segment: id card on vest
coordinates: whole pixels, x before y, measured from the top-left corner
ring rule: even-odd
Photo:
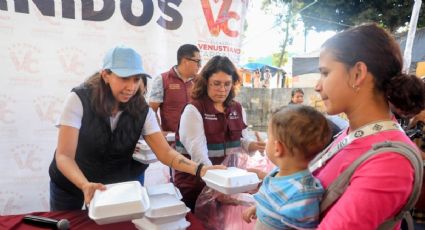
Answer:
[[[181,89],[180,84],[169,84],[169,89],[172,90],[180,90]]]
[[[204,113],[204,116],[205,120],[218,120],[217,116],[215,115],[217,114],[210,114]]]

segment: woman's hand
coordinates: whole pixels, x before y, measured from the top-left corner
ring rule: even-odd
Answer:
[[[88,205],[92,199],[94,195],[94,194],[97,189],[102,191],[106,190],[106,186],[100,183],[96,183],[88,182],[82,186],[82,191],[84,195],[84,201],[86,205]]]
[[[255,219],[257,218],[255,214],[256,212],[256,208],[255,206],[251,206],[251,207],[243,211],[242,215],[242,219],[243,218],[245,222],[250,223],[251,223],[251,219]]]
[[[227,167],[223,165],[218,165],[206,166],[204,165],[201,170],[200,175],[202,178],[205,175],[207,170],[214,169],[226,169]]]
[[[250,143],[248,147],[248,151],[251,152],[259,151],[260,153],[264,153],[265,147],[266,147],[266,143],[261,141],[254,141],[250,142]]]

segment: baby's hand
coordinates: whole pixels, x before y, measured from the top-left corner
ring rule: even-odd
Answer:
[[[256,173],[259,179],[263,180],[264,178],[267,174],[268,173],[261,170],[254,168],[248,168],[246,169],[248,172],[252,172]]]
[[[242,215],[242,219],[243,218],[245,222],[250,223],[251,223],[251,219],[255,219],[257,218],[255,214],[256,212],[256,208],[255,206],[251,206],[251,207],[245,210],[244,211]]]

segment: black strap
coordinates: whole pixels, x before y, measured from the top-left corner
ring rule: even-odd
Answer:
[[[196,170],[195,177],[200,178],[200,174],[201,170],[204,165],[203,163],[199,163]]]

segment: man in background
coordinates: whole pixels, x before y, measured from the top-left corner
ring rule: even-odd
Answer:
[[[154,79],[149,100],[149,104],[156,114],[158,121],[161,126],[163,132],[176,132],[179,122],[182,110],[186,104],[190,102],[193,80],[199,71],[201,64],[200,50],[195,45],[189,44],[185,44],[180,46],[177,52],[177,65],[172,67],[169,71],[163,73]],[[160,114],[161,122],[159,122],[157,109],[160,108]]]
[[[269,69],[265,69],[265,72],[263,74],[263,82],[262,87],[265,88],[269,88],[270,86],[270,81],[272,76],[271,73]]]

